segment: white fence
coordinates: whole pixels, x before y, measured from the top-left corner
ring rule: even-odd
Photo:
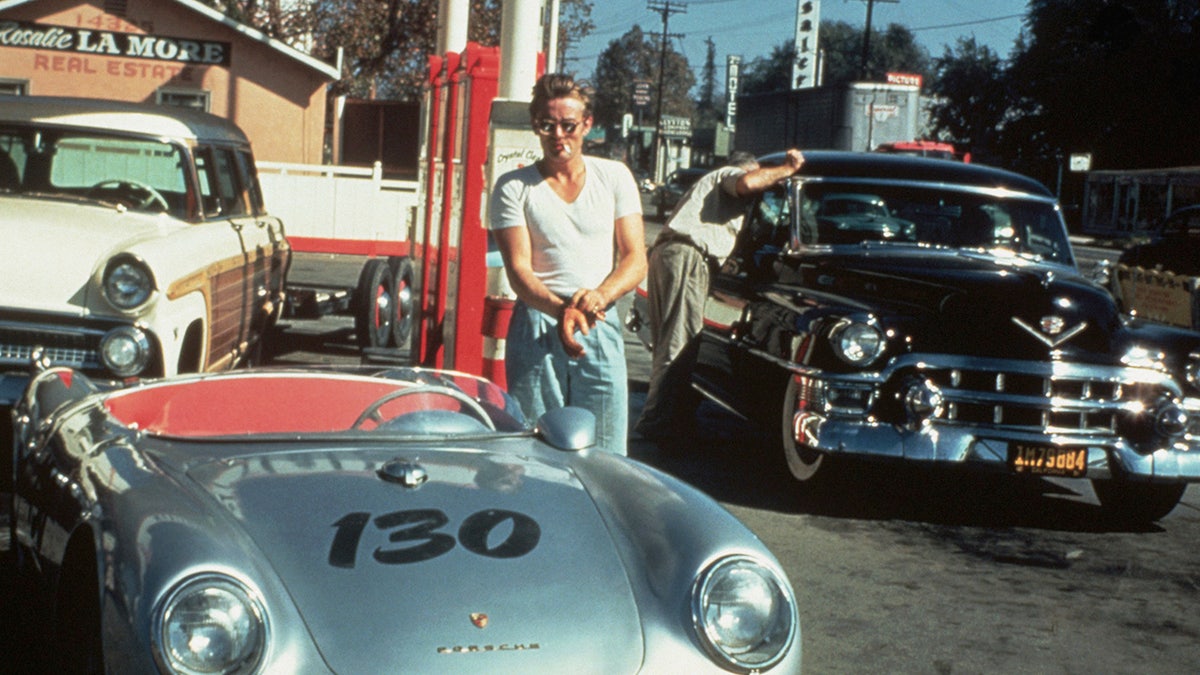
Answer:
[[[326,165],[297,164],[259,161],[257,167],[268,211],[282,219],[289,237],[302,237],[363,242],[408,240],[418,201],[418,181],[383,179],[381,165],[377,162],[373,169]]]

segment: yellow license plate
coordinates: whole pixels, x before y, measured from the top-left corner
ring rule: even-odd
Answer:
[[[1008,463],[1013,472],[1037,475],[1081,477],[1087,472],[1087,448],[1060,448],[1037,444],[1009,443]]]

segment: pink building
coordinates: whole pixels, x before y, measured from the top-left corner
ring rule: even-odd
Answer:
[[[322,162],[326,119],[327,84],[338,78],[337,69],[193,0],[0,0],[0,93],[52,96],[77,96],[196,107],[233,121],[249,135],[259,160],[316,164]]]

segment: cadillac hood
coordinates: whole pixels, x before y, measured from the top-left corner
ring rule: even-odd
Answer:
[[[815,291],[822,305],[875,313],[885,320],[904,323],[903,332],[913,337],[912,350],[922,352],[959,353],[1006,358],[1027,358],[1036,353],[1063,350],[1073,352],[1073,358],[1104,360],[1111,354],[1115,336],[1123,328],[1111,294],[1080,276],[1072,267],[1039,263],[1015,256],[971,252],[904,249],[802,257],[789,279]]]
[[[336,450],[240,457],[193,468],[189,473],[239,522],[279,575],[331,669],[338,672],[370,672],[381,664],[395,664],[406,672],[554,671],[635,672],[642,660],[643,642],[631,586],[613,540],[585,486],[570,468],[514,454],[495,454],[472,448],[414,450],[408,447],[396,450]]]
[[[112,254],[125,250],[139,242],[161,235],[165,228],[177,228],[182,226],[164,216],[146,214],[66,200],[0,196],[0,239],[11,253],[0,267],[0,305],[5,307],[76,314],[82,314],[88,306],[90,283],[97,270]]]

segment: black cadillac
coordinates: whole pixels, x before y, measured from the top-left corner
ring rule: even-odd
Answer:
[[[958,464],[1016,474],[1090,479],[1103,508],[1120,518],[1145,521],[1163,517],[1181,500],[1188,482],[1200,481],[1200,333],[1141,322],[1119,311],[1109,291],[1079,274],[1059,207],[1044,185],[1023,176],[979,165],[867,153],[807,152],[802,172],[759,198],[749,211],[735,251],[712,281],[703,331],[693,346],[692,386],[706,396],[779,434],[786,465],[796,480],[816,486],[849,456]]]

